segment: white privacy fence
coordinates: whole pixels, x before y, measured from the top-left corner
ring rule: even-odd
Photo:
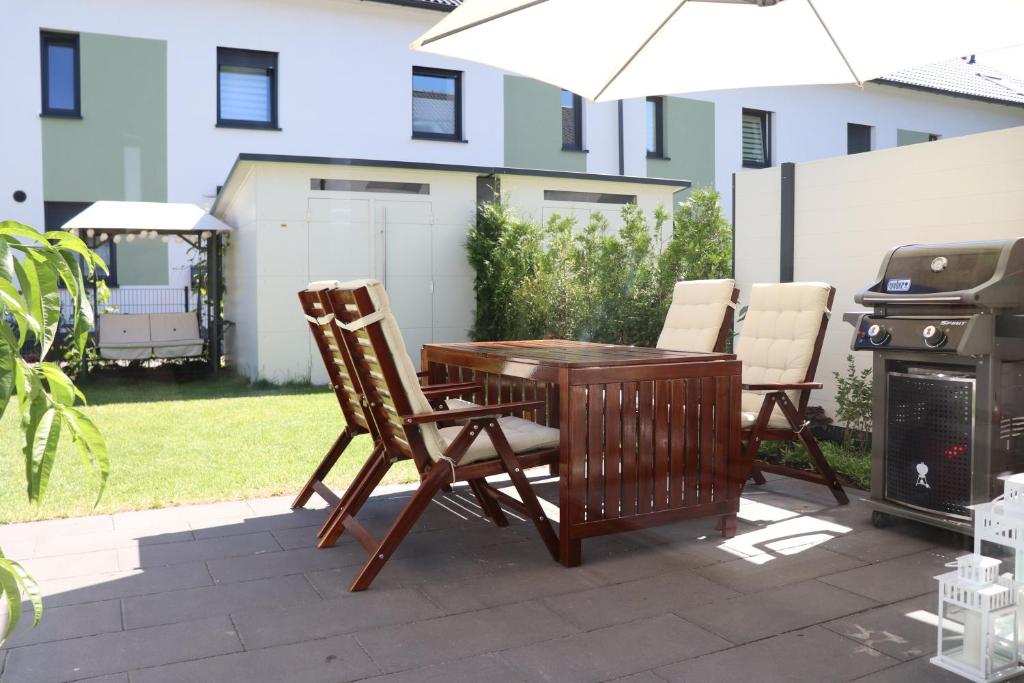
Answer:
[[[827,281],[837,288],[833,316],[829,326],[817,375],[826,387],[812,396],[812,404],[823,404],[830,413],[835,412],[833,371],[844,372],[853,329],[842,321],[842,312],[862,309],[853,302],[853,295],[874,281],[886,251],[894,245],[988,240],[1024,235],[1024,127],[841,157],[738,173],[735,179],[736,281],[741,290],[741,306],[747,302],[751,283],[780,281],[780,272],[791,269],[793,281]],[[785,194],[788,183],[783,181],[783,172],[792,169],[791,209]],[[856,356],[860,367],[870,367],[870,355]]]

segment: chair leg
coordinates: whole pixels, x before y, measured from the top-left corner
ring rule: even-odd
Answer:
[[[759,448],[762,441],[762,435],[767,426],[776,405],[776,399],[774,394],[767,394],[764,399],[754,424],[749,433],[748,441],[744,455],[744,461],[750,469],[748,475],[742,478],[745,483],[750,478],[758,485],[764,485],[766,481],[762,473],[754,464],[757,459]]]
[[[844,505],[849,504],[849,499],[834,470],[824,456],[815,438],[805,424],[798,424],[799,417],[795,407],[786,395],[782,394],[779,399],[779,404],[791,425],[805,446],[812,462],[824,480],[822,483],[826,484],[838,503]]]
[[[751,472],[751,478],[754,484],[758,485],[762,485],[766,484],[766,480],[761,471],[754,465]]]
[[[483,480],[472,480],[467,482],[486,515],[499,527],[507,527],[509,522],[499,504],[482,490],[482,484]]]
[[[296,509],[304,506],[313,494],[315,485],[323,481],[355,436],[347,426],[334,442],[321,462],[292,503],[291,508]]]
[[[553,559],[559,560],[559,540],[542,509],[533,489],[526,478],[514,453],[496,420],[491,420],[484,425],[493,444],[523,503],[530,512],[531,521],[535,526]]]
[[[451,470],[443,464],[438,466],[434,466],[387,533],[376,550],[369,558],[350,587],[353,592],[366,590],[430,503],[433,498],[441,489],[443,484],[451,478]]]
[[[720,529],[722,537],[727,539],[732,538],[736,535],[737,527],[737,517],[736,513],[731,513],[733,514],[724,515],[719,519],[719,523],[716,528]]]
[[[369,459],[357,477],[350,486],[341,502],[331,513],[318,532],[317,548],[332,547],[344,531],[344,519],[350,516],[354,517],[362,507],[393,464],[383,451],[375,449],[375,455]]]

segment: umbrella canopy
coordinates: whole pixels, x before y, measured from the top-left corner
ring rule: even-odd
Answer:
[[[463,4],[412,44],[413,49],[479,62],[554,84],[597,102],[654,95],[769,86],[858,83],[926,63],[1024,43],[1024,0],[464,0]]]
[[[229,226],[194,204],[175,203],[110,201],[97,201],[62,226],[66,230],[92,230],[97,233],[152,232],[176,234],[226,232],[232,230]]]

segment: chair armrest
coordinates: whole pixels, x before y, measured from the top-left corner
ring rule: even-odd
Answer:
[[[417,415],[406,415],[399,418],[406,424],[419,424],[460,419],[487,417],[499,415],[506,415],[513,412],[540,408],[546,405],[544,401],[534,400],[536,401],[524,401],[452,410],[439,411]]]
[[[754,384],[741,384],[742,390],[753,391],[800,391],[820,389],[824,386],[820,383],[812,382],[797,382],[793,383],[782,383],[774,384],[770,383]]]
[[[422,388],[423,393],[428,399],[437,398],[443,398],[450,395],[471,395],[483,391],[483,386],[478,383],[472,382],[461,382],[459,383],[454,383],[434,385],[428,385]]]

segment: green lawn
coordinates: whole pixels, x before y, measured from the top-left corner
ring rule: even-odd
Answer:
[[[97,378],[79,383],[90,402],[86,409],[107,437],[112,468],[105,493],[97,506],[93,506],[97,489],[65,432],[42,506],[28,504],[25,490],[24,465],[14,409],[7,410],[0,422],[0,523],[92,514],[293,493],[297,493],[344,425],[334,395],[325,387],[291,386],[254,386],[234,377],[177,382],[167,373]],[[327,480],[332,487],[343,488],[361,465],[371,445],[366,437],[357,438]],[[410,463],[402,463],[390,472],[384,483],[411,481],[415,473]]]

